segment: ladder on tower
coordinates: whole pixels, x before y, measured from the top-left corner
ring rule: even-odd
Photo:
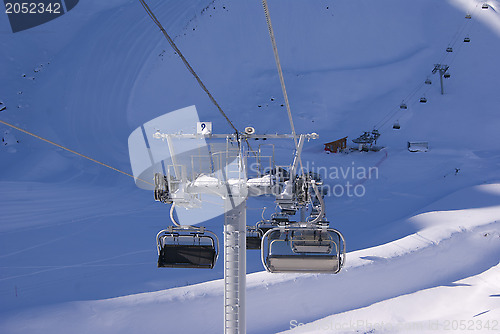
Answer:
[[[240,301],[239,290],[237,287],[240,285],[240,270],[239,266],[240,260],[238,250],[240,246],[239,242],[240,236],[240,231],[234,231],[230,232],[226,231],[224,237],[225,257],[227,257],[225,261],[225,272],[226,274],[224,282],[225,286],[225,293],[224,297],[225,303],[225,327],[226,333],[236,333],[240,327],[238,325],[240,321],[239,316],[240,312],[238,312],[241,307]]]

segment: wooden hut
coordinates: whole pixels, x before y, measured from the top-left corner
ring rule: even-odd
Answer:
[[[347,137],[343,137],[345,138],[338,139],[338,140],[323,144],[325,145],[324,150],[328,152],[335,153],[341,152],[342,150],[346,149],[347,141]]]

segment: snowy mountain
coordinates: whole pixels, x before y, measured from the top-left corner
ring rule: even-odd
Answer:
[[[328,220],[347,237],[347,264],[339,275],[271,274],[263,271],[258,251],[248,251],[247,333],[324,333],[493,332],[500,330],[500,131],[498,80],[500,73],[500,1],[490,0],[486,9],[476,0],[288,1],[268,1],[297,133],[319,133],[320,139],[305,143],[303,163],[321,175],[331,191],[326,199]],[[156,269],[156,233],[170,224],[167,206],[154,202],[152,193],[136,188],[133,179],[0,123],[0,317],[0,333],[129,333],[163,331],[170,333],[222,333],[223,274],[222,255],[213,270]],[[201,120],[213,122],[216,133],[232,131],[137,1],[126,0],[81,1],[70,12],[43,25],[13,34],[5,14],[0,14],[0,110],[0,120],[131,174],[127,140],[132,131],[152,118],[195,104]],[[148,4],[238,129],[254,126],[258,133],[290,132],[261,1],[152,1]],[[374,127],[380,130],[382,151],[325,154],[322,144],[348,136],[348,142]],[[264,206],[268,216],[275,206],[272,198],[261,197],[248,200],[247,223],[258,222]],[[289,164],[293,141],[276,143],[277,164]],[[439,74],[431,74],[435,64],[448,64],[450,77],[444,80],[444,95],[440,94]],[[408,153],[407,141],[428,141],[429,152]],[[363,196],[336,193],[347,183],[362,185]],[[208,220],[205,225],[222,237],[223,217]],[[356,171],[377,166],[377,173],[360,178]],[[402,129],[391,129],[396,121]]]

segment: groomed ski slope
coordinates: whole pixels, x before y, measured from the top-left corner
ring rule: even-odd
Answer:
[[[499,2],[490,0],[490,10],[482,11],[479,2],[465,0],[400,2],[395,0],[350,2],[325,0],[314,2],[270,1],[271,14],[297,131],[320,133],[320,140],[306,143],[303,158],[310,168],[326,167],[325,183],[331,187],[348,181],[361,182],[367,191],[363,197],[327,197],[327,215],[333,225],[345,234],[348,246],[347,267],[338,276],[265,274],[257,252],[248,252],[247,333],[297,332],[317,333],[330,332],[406,333],[413,330],[404,326],[423,325],[416,332],[446,331],[457,320],[473,321],[477,332],[490,332],[499,315],[500,201],[500,128],[498,83],[500,43]],[[222,333],[222,261],[211,271],[156,269],[154,235],[169,222],[166,208],[152,201],[152,194],[136,189],[131,179],[10,129],[8,143],[0,151],[0,333],[128,333],[165,331],[169,333]],[[231,131],[136,1],[83,1],[69,13],[45,25],[26,32],[10,34],[5,15],[0,20],[1,70],[6,79],[0,83],[0,99],[8,108],[0,116],[4,120],[128,172],[127,136],[139,125],[169,111],[195,104],[202,120],[211,120],[217,132]],[[199,0],[186,3],[174,1],[151,1],[152,8],[237,127],[253,126],[261,133],[290,132],[260,1],[231,2]],[[381,128],[383,152],[341,155],[324,155],[321,144],[349,135],[349,140],[372,128],[412,92],[407,113],[398,113]],[[332,168],[367,167],[378,166],[377,177],[361,180],[332,178]],[[432,75],[433,85],[419,87],[439,60],[450,64],[451,79],[445,81],[445,96],[439,94],[438,77]],[[268,216],[275,206],[270,198],[249,199],[248,223],[259,220],[263,205]],[[413,155],[406,150],[407,140],[429,140],[431,151]],[[288,165],[292,143],[277,143],[277,161]],[[205,225],[221,235],[221,218],[209,221]],[[451,40],[455,41],[453,54],[444,53]],[[402,126],[398,132],[390,128],[397,118]],[[464,24],[465,12],[472,12],[471,24]],[[423,93],[429,101],[425,106],[417,102]],[[465,33],[472,39],[470,44],[460,43]],[[489,321],[489,329],[476,327]]]
[[[438,321],[439,329],[444,330],[446,320],[490,320],[492,324],[499,317],[498,285],[500,242],[500,221],[496,220],[500,214],[500,205],[490,207],[455,210],[433,211],[412,217],[408,223],[419,227],[419,232],[386,244],[349,253],[347,266],[342,275],[294,275],[255,273],[248,276],[247,312],[249,333],[271,333],[334,314],[305,326],[299,326],[301,332],[331,327],[335,333],[339,329],[335,324],[356,324],[346,331],[370,331],[370,325],[384,322],[389,326],[407,328],[414,322]],[[5,333],[50,332],[100,333],[111,332],[122,333],[153,332],[167,328],[172,333],[222,332],[220,308],[222,301],[223,280],[218,280],[191,286],[103,300],[67,303],[23,312],[1,322]],[[465,189],[443,199],[441,203],[466,203],[481,192],[486,199],[499,201],[500,183]],[[474,319],[480,312],[485,315]]]

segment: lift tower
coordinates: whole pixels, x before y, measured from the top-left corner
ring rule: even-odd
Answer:
[[[442,96],[444,94],[443,77],[447,78],[449,77],[449,73],[447,73],[449,67],[448,65],[440,64],[435,64],[435,66],[432,72],[434,74],[438,72],[439,72],[440,76],[440,80],[441,94]]]
[[[175,159],[172,159],[174,166],[168,166],[164,184],[154,192],[167,197],[170,202],[176,205],[189,207],[189,203],[194,197],[203,194],[218,194],[224,201],[224,308],[224,334],[246,334],[245,307],[246,283],[246,199],[250,196],[273,195],[276,188],[281,186],[275,182],[271,173],[252,178],[248,178],[247,159],[257,152],[250,152],[245,149],[247,140],[292,139],[294,135],[288,134],[268,134],[260,135],[251,133],[240,134],[168,134],[157,132],[152,136],[156,139],[166,140],[172,156],[175,156],[173,139],[197,139],[204,138],[209,140],[220,139],[225,139],[227,143],[225,152],[213,152],[208,159],[220,167],[210,175],[202,175],[190,179],[186,178],[184,172],[169,174],[169,170],[179,171],[183,170],[183,166],[175,166]],[[301,148],[306,140],[319,138],[316,133],[299,136],[298,145],[300,151],[295,151],[293,163],[290,167],[290,171],[293,178],[298,168]],[[161,231],[158,248],[160,253]],[[268,166],[272,169],[276,170],[276,166]],[[257,157],[257,161],[261,161],[261,157]]]

